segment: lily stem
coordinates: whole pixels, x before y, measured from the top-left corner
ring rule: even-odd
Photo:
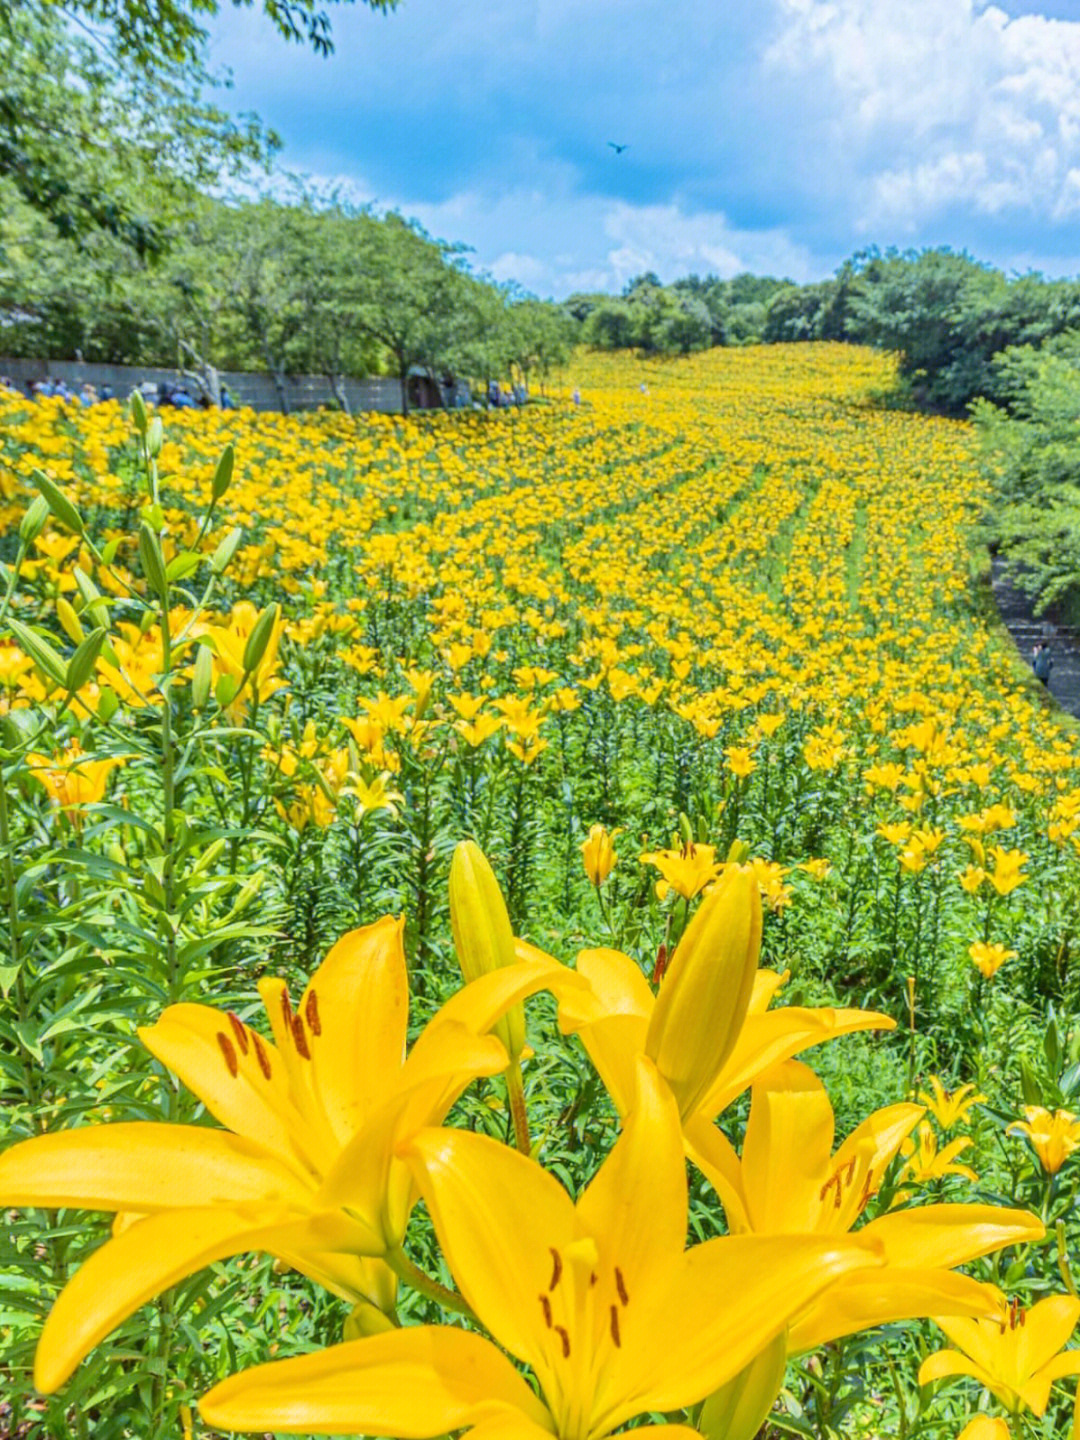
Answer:
[[[457,1292],[446,1287],[415,1265],[400,1247],[387,1253],[385,1257],[387,1262],[398,1277],[420,1293],[433,1300],[445,1309],[475,1321],[476,1317],[470,1307]]]
[[[531,1142],[529,1125],[520,1060],[516,1058],[512,1061],[506,1072],[507,1089],[513,1124],[516,1148],[527,1157],[531,1152]]]

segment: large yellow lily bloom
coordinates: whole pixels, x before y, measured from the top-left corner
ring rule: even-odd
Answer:
[[[488,1031],[510,1006],[549,983],[581,983],[554,960],[540,956],[484,977],[451,997],[405,1055],[409,996],[401,922],[388,917],[341,938],[315,973],[294,1009],[283,981],[265,980],[259,986],[274,1037],[272,1043],[232,1014],[194,1003],[172,1006],[139,1038],[184,1083],[225,1129],[153,1122],[88,1126],[26,1140],[0,1157],[0,1206],[75,1207],[123,1213],[113,1237],[78,1270],[60,1296],[45,1326],[36,1356],[35,1384],[47,1394],[60,1386],[84,1355],[128,1315],[161,1291],[211,1262],[253,1249],[271,1253],[343,1297],[385,1308],[393,1304],[396,1280],[380,1258],[400,1246],[417,1192],[409,1170],[394,1150],[414,1129],[439,1123],[470,1080],[506,1068],[506,1049]]]
[[[610,948],[580,953],[576,970],[590,985],[560,999],[559,1018],[564,1032],[578,1033],[619,1111],[625,1114],[632,1100],[636,1057],[648,1054],[673,1089],[687,1128],[698,1116],[711,1121],[739,1096],[763,1070],[826,1040],[857,1030],[894,1028],[896,1022],[881,1013],[850,1009],[789,1007],[771,1011],[768,1007],[785,976],[757,968],[761,934],[761,903],[754,873],[730,865],[714,889],[706,896],[679,943],[656,997],[636,962]],[[519,956],[539,954],[519,941]]]
[[[635,1103],[619,1141],[577,1203],[537,1163],[485,1137],[462,1131],[421,1130],[408,1147],[445,1256],[465,1298],[497,1343],[451,1327],[410,1327],[233,1376],[212,1390],[200,1404],[204,1420],[217,1428],[295,1433],[320,1432],[429,1437],[467,1426],[475,1440],[601,1440],[637,1415],[695,1404],[736,1374],[780,1333],[791,1315],[843,1274],[880,1263],[872,1243],[820,1237],[724,1237],[687,1249],[687,1187],[677,1106],[651,1062],[641,1059]],[[538,1381],[539,1397],[515,1370],[503,1350],[529,1366]],[[672,1437],[695,1433],[681,1426],[644,1427]]]
[[[980,1319],[934,1316],[934,1320],[958,1349],[937,1351],[925,1360],[919,1370],[919,1385],[955,1376],[972,1376],[997,1397],[1010,1413],[1016,1414],[1027,1408],[1041,1418],[1047,1406],[1053,1382],[1080,1373],[1080,1350],[1063,1349],[1080,1318],[1080,1300],[1068,1295],[1050,1296],[1027,1310],[1007,1305],[1004,1295],[991,1285],[986,1287],[989,1297],[999,1306],[996,1318]]]
[[[731,1232],[764,1235],[843,1234],[856,1225],[904,1140],[925,1113],[920,1105],[896,1104],[873,1112],[833,1153],[834,1113],[825,1087],[806,1065],[787,1061],[755,1083],[741,1160],[718,1128],[700,1119],[690,1127],[693,1158],[720,1194]],[[977,1204],[933,1204],[886,1213],[858,1229],[859,1236],[880,1242],[886,1263],[881,1271],[846,1276],[793,1321],[788,1342],[789,1351],[805,1350],[876,1325],[934,1314],[989,1316],[997,1312],[997,1303],[986,1287],[951,1268],[1008,1245],[1039,1240],[1046,1234],[1041,1221],[1026,1211]]]

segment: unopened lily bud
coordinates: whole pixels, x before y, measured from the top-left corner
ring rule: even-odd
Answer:
[[[757,881],[753,874],[731,867],[703,901],[672,955],[649,1025],[645,1048],[674,1092],[684,1118],[693,1113],[733,1050],[748,1011],[760,951],[762,914]]]
[[[56,602],[56,608],[57,618],[63,630],[75,644],[80,644],[85,638],[85,631],[72,605],[63,597],[59,597]]]
[[[208,704],[213,675],[213,655],[208,646],[200,644],[197,651],[192,683],[192,702],[194,709],[201,710]]]
[[[708,1440],[752,1440],[766,1420],[782,1388],[786,1363],[786,1331],[782,1331],[748,1365],[719,1390],[707,1398],[702,1408],[698,1428]]]
[[[515,941],[507,909],[493,870],[480,848],[473,841],[463,841],[456,847],[451,865],[449,886],[451,922],[455,947],[466,983],[515,963]],[[525,1045],[524,1009],[519,1003],[495,1027],[512,1060],[518,1059]]]
[[[726,864],[739,865],[746,863],[750,854],[750,846],[744,841],[736,839],[731,842],[726,859]]]
[[[613,849],[614,840],[620,831],[609,833],[602,824],[594,824],[590,829],[588,836],[581,846],[585,873],[592,884],[599,886],[605,881],[616,863],[618,858]]]
[[[50,514],[48,503],[40,493],[31,503],[22,517],[19,528],[19,538],[22,543],[28,546],[34,541],[41,532]]]
[[[245,672],[252,673],[257,670],[265,655],[279,618],[281,607],[276,601],[265,607],[259,614],[248,638],[243,655],[243,667]]]
[[[130,404],[132,420],[135,428],[144,435],[147,427],[147,413],[144,400],[140,392],[136,389],[130,397]]]

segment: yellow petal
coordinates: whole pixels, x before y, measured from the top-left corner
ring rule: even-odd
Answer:
[[[313,1087],[339,1143],[343,1144],[359,1129],[365,1117],[381,1102],[404,1062],[409,1000],[408,975],[402,940],[403,922],[386,916],[373,924],[349,933],[334,945],[306,988],[297,1009],[297,1019],[304,1025],[311,1057]]]
[[[458,1023],[442,1019],[446,1007],[424,1031],[429,1043],[415,1046],[395,1091],[335,1159],[318,1194],[318,1206],[329,1209],[344,1206],[381,1239],[370,1254],[381,1254],[401,1243],[416,1193],[409,1167],[397,1156],[402,1143],[422,1127],[439,1124],[462,1090],[477,1075],[499,1073],[506,1065],[506,1050],[493,1035],[476,1035]]]
[[[0,1204],[14,1206],[63,1206],[106,1211],[131,1210],[149,1212],[187,1206],[264,1202],[307,1208],[313,1191],[297,1173],[259,1145],[217,1129],[150,1122],[87,1126],[43,1135],[15,1145],[0,1158]]]
[[[807,1067],[794,1063],[771,1070],[754,1089],[742,1156],[742,1184],[752,1231],[760,1234],[811,1233],[832,1216],[832,1211],[821,1203],[821,1190],[832,1169],[830,1161],[834,1128],[833,1109],[823,1085]]]
[[[781,1332],[736,1376],[706,1399],[699,1420],[699,1430],[710,1440],[754,1440],[773,1407],[782,1387],[786,1366],[787,1350],[785,1333]]]
[[[1080,1301],[1069,1295],[1054,1295],[1040,1301],[1027,1312],[1023,1324],[1015,1331],[1017,1369],[1020,1375],[1031,1375],[1049,1364],[1070,1338],[1080,1317]]]
[[[737,1374],[786,1327],[792,1316],[846,1272],[882,1264],[873,1247],[825,1238],[739,1236],[717,1239],[695,1246],[668,1268],[670,1280],[664,1292],[655,1294],[640,1324],[632,1323],[633,1297],[625,1312],[622,1346],[600,1379],[593,1421],[612,1429],[645,1409],[668,1411],[703,1399]],[[657,1335],[678,1335],[678,1345],[658,1346]]]
[[[742,1167],[734,1148],[719,1128],[701,1114],[684,1121],[684,1136],[687,1155],[713,1186],[721,1200],[730,1233],[741,1233],[751,1230],[751,1226],[742,1185]]]
[[[276,1047],[248,1028],[241,1025],[248,1048],[244,1051],[237,1028],[241,1023],[206,1005],[181,1004],[168,1007],[154,1026],[137,1031],[143,1044],[196,1095],[223,1126],[318,1174],[318,1153],[305,1133],[303,1122],[290,1096],[285,1064]]]
[[[925,1113],[924,1106],[902,1103],[876,1110],[852,1132],[838,1149],[833,1159],[834,1169],[841,1169],[854,1155],[864,1152],[874,1182],[879,1182],[885,1169],[898,1152],[901,1145]],[[938,1262],[924,1260],[923,1264],[933,1264]]]
[[[637,1087],[635,1101],[618,1141],[577,1204],[578,1225],[583,1233],[596,1238],[605,1269],[618,1266],[630,1293],[639,1292],[665,1276],[667,1264],[677,1261],[685,1249],[688,1199],[682,1137],[675,1099],[652,1063],[641,1056],[637,1063]]]
[[[494,871],[479,847],[473,841],[462,841],[455,848],[450,870],[449,887],[451,922],[455,948],[463,976],[467,982],[515,963],[515,939],[508,912]],[[497,1023],[497,1032],[512,1060],[518,1060],[524,1048],[526,1035],[524,1011],[520,1004],[512,1007]]]
[[[997,1313],[997,1301],[988,1288],[966,1276],[943,1269],[895,1269],[890,1266],[883,1271],[847,1275],[792,1322],[788,1343],[790,1353],[814,1349],[833,1340],[879,1325],[942,1314],[988,1317]]]
[[[528,1419],[518,1411],[505,1411],[497,1416],[487,1420],[466,1432],[466,1440],[551,1440],[552,1430],[544,1427]],[[694,1432],[689,1431],[690,1440],[701,1440]]]
[[[35,1364],[35,1385],[45,1393],[51,1393],[65,1381],[82,1358],[125,1318],[165,1289],[212,1262],[250,1249],[265,1248],[263,1242],[274,1227],[245,1215],[222,1209],[185,1209],[149,1216],[106,1243],[83,1263],[61,1293],[48,1318],[38,1346]]]
[[[868,1029],[894,1029],[896,1021],[880,1013],[850,1009],[787,1007],[748,1017],[732,1053],[699,1105],[700,1112],[710,1118],[717,1116],[765,1070],[818,1044],[845,1034]]]
[[[563,1255],[578,1233],[573,1203],[554,1177],[528,1158],[491,1139],[465,1131],[425,1130],[415,1136],[408,1148],[448,1264],[466,1300],[502,1346],[535,1369],[543,1389],[548,1393],[554,1364],[561,1364],[561,1350],[555,1333],[546,1324],[541,1301],[563,1266],[552,1254]]]
[[[968,1423],[960,1433],[956,1440],[1011,1440],[1008,1424],[1003,1418],[983,1414],[977,1416]]]
[[[672,1088],[684,1117],[698,1108],[733,1050],[746,1017],[755,980],[761,936],[761,905],[757,882],[753,874],[731,867],[702,903],[681,938],[663,982],[649,1024],[645,1050]]]
[[[558,997],[582,990],[586,982],[574,972],[542,952],[532,951],[539,958],[523,960],[475,980],[450,997],[418,1038],[409,1054],[406,1064],[407,1070],[426,1064],[425,1052],[429,1045],[438,1044],[438,1025],[455,1022],[476,1035],[485,1034],[510,1007],[540,990],[547,989]]]
[[[647,1022],[655,1006],[655,998],[644,974],[634,960],[618,951],[610,949],[593,949],[581,952],[577,959],[577,973],[587,981],[587,986],[565,996],[560,1002],[559,1018],[564,1033],[572,1033],[582,1026],[615,1015],[631,1015],[640,1017]]]
[[[979,1204],[935,1204],[917,1208],[894,1211],[873,1221],[859,1233],[871,1235],[882,1244],[890,1266],[927,1268],[956,1266],[1011,1244],[1038,1242],[1045,1236],[1045,1228],[1036,1216],[1026,1211]]]
[[[959,1376],[971,1376],[988,1388],[995,1389],[995,1382],[992,1376],[981,1366],[968,1356],[956,1350],[943,1350],[930,1355],[921,1365],[918,1374],[919,1385],[924,1386],[941,1379]]]
[[[624,1116],[632,1106],[636,1079],[635,1059],[644,1053],[647,1022],[637,1015],[617,1015],[580,1028],[579,1037],[619,1114]]]
[[[385,1435],[422,1440],[517,1412],[528,1435],[532,1426],[551,1434],[549,1414],[506,1358],[482,1336],[452,1327],[414,1326],[339,1345],[311,1355],[246,1370],[217,1385],[200,1401],[200,1414],[206,1423],[220,1429],[302,1434]]]

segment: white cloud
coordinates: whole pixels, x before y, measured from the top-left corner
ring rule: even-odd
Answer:
[[[416,216],[429,232],[440,235],[452,234],[475,249],[474,264],[501,281],[515,281],[538,294],[564,296],[576,290],[620,290],[636,275],[652,270],[668,282],[692,272],[730,277],[743,271],[766,272],[802,280],[821,273],[811,254],[780,229],[751,230],[734,227],[722,212],[690,212],[679,203],[642,205],[564,190],[530,189],[489,195],[482,192],[461,192],[436,205],[402,198],[393,203],[404,213]]]
[[[816,124],[805,141],[829,148],[858,196],[854,221],[865,233],[887,224],[915,233],[928,218],[956,209],[992,217],[1024,216],[1059,222],[1080,213],[1080,22],[1051,20],[1039,15],[1008,16],[992,4],[984,8],[965,0],[777,0],[783,26],[764,56],[766,72],[800,82]]]

